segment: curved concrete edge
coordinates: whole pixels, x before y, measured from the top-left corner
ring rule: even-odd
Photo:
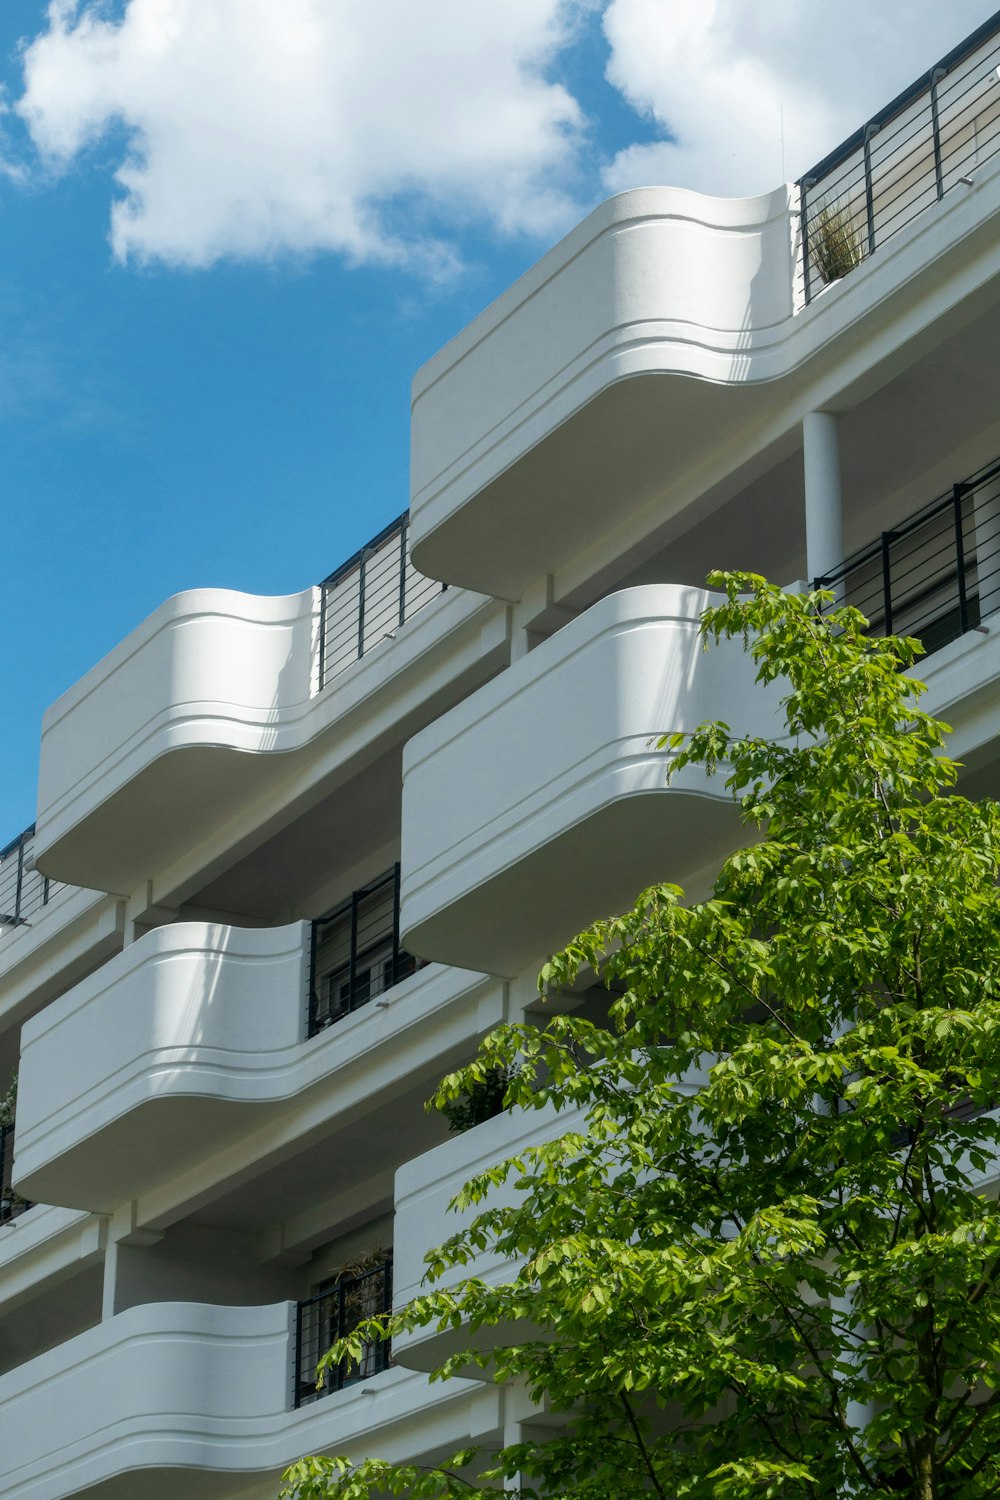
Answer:
[[[215,589],[196,589],[172,596],[48,709],[43,719],[40,757],[36,860],[41,861],[52,844],[112,787],[130,779],[141,766],[181,745],[222,746],[244,751],[274,749],[279,744],[279,728],[288,720],[297,721],[308,705],[319,618],[319,589],[276,599]]]
[[[37,1294],[38,1288],[47,1282],[59,1280],[86,1266],[99,1263],[104,1253],[106,1228],[104,1220],[85,1211],[37,1204],[0,1228],[0,1312],[7,1310]]]
[[[384,1007],[363,1007],[318,1037],[305,1038],[310,928],[306,922],[275,929],[241,929],[188,921],[149,932],[26,1025],[23,1039],[14,1179],[25,1196],[78,1204],[104,1213],[187,1158],[195,1141],[164,1129],[164,1110],[173,1101],[200,1101],[195,1137],[205,1149],[223,1138],[240,1111],[278,1107],[330,1079],[359,1074],[375,1054],[405,1070],[407,1045],[419,1029],[438,1028],[493,982],[483,974],[426,966],[386,992]]]
[[[267,598],[217,590],[194,590],[169,599],[45,713],[41,744],[36,859],[48,869],[58,862],[59,844],[113,795],[164,757],[208,750],[239,755],[281,755],[301,750],[415,668],[446,640],[495,605],[479,594],[448,589],[412,616],[395,637],[381,642],[319,692],[314,678],[320,617],[319,588],[283,598]]]
[[[540,1109],[506,1111],[399,1167],[395,1179],[396,1247],[394,1258],[394,1307],[401,1308],[424,1290],[425,1252],[443,1243],[478,1211],[515,1205],[519,1196],[515,1179],[492,1191],[480,1209],[457,1211],[452,1204],[465,1184],[480,1173],[527,1150],[586,1130],[586,1109],[580,1108],[557,1111],[550,1105]],[[464,1329],[439,1329],[432,1326],[398,1336],[393,1343],[394,1359],[405,1367],[428,1371],[468,1341]],[[516,1274],[516,1262],[484,1250],[465,1266],[451,1268],[434,1287],[446,1291],[472,1276],[494,1286]],[[680,1092],[703,1086],[707,1076],[705,1069],[692,1069]],[[503,1336],[492,1330],[493,1343]],[[488,1342],[491,1330],[483,1333]]]
[[[159,1482],[182,1499],[190,1470],[219,1474],[220,1494],[232,1494],[233,1475],[277,1474],[305,1452],[351,1449],[362,1432],[390,1450],[403,1438],[401,1457],[413,1455],[414,1419],[426,1410],[430,1427],[444,1419],[452,1431],[462,1432],[461,1414],[469,1399],[468,1391],[446,1395],[421,1376],[394,1369],[373,1379],[374,1397],[355,1389],[327,1396],[297,1410],[291,1407],[295,1304],[282,1303],[256,1307],[227,1307],[185,1303],[155,1303],[131,1308],[0,1378],[0,1460],[5,1500],[58,1500],[126,1474],[159,1471]]]
[[[794,204],[794,190],[785,186],[750,199],[714,199],[680,188],[642,188],[619,194],[595,210],[418,372],[413,382],[412,547],[416,566],[425,540],[445,518],[453,485],[479,489],[546,430],[559,424],[613,379],[643,372],[666,371],[726,382],[747,379],[750,350],[783,338],[792,313],[793,257],[789,210]],[[623,353],[627,367],[614,368]]]
[[[724,719],[736,733],[781,735],[780,689],[761,689],[741,642],[722,643],[705,652],[699,630],[701,612],[714,598],[705,591],[676,585],[649,585],[609,595],[408,743],[404,757],[401,930],[412,951],[468,966],[473,951],[479,967],[510,976],[601,913],[596,891],[584,890],[588,870],[599,867],[607,903],[633,899],[644,879],[689,877],[712,857],[708,828],[703,849],[691,846],[699,820],[738,817],[723,775],[710,780],[696,767],[666,784],[666,755],[654,748],[658,733],[692,730],[705,719]],[[532,886],[532,917],[504,934],[501,897],[522,878]],[[551,929],[544,924],[547,907],[554,915]]]
[[[124,939],[124,905],[114,897],[92,890],[67,885],[27,924],[5,931],[0,942],[0,980],[3,984],[0,999],[0,1028],[16,1025],[65,991],[66,987],[120,950]]]
[[[29,1184],[40,1168],[70,1146],[157,1097],[192,1094],[235,1099],[258,1096],[257,1072],[272,1073],[275,1053],[287,1052],[303,1038],[309,954],[308,923],[296,923],[280,928],[244,929],[203,922],[184,922],[151,930],[24,1025],[22,1036],[16,1151],[17,1179]]]
[[[796,376],[806,363],[866,321],[873,362],[941,314],[943,301],[958,302],[999,271],[991,220],[1000,210],[1000,163],[986,166],[968,194],[950,193],[935,209],[916,216],[857,270],[803,308],[797,301],[797,194],[787,186],[755,199],[716,200],[671,188],[644,188],[623,193],[597,209],[418,373],[414,384],[411,549],[415,567],[441,577],[454,549],[445,537],[457,513],[611,387],[645,377],[728,386],[766,385]],[[930,286],[924,310],[908,289],[958,246],[963,265],[950,265],[948,288]],[[798,420],[796,389],[789,385],[790,420]],[[900,292],[910,305],[899,318]],[[886,339],[886,327],[898,318],[898,326]]]

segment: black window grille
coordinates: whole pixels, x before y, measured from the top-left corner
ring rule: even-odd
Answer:
[[[349,1334],[366,1318],[391,1311],[392,1287],[392,1268],[391,1257],[383,1262],[351,1276],[342,1276],[299,1305],[297,1311],[295,1362],[295,1406],[307,1405],[323,1396],[371,1378],[390,1367],[392,1362],[389,1341],[367,1342],[363,1348],[360,1362],[343,1362],[325,1371],[323,1387],[317,1390],[316,1367],[334,1341]]]
[[[35,829],[33,824],[0,850],[0,930],[29,923],[61,887],[58,883],[50,881],[35,868],[33,856]]]
[[[872,633],[916,636],[929,654],[971,629],[1000,609],[1000,460],[996,460],[855,554],[830,574],[816,580],[816,585],[834,591],[838,603],[854,604],[869,620]]]
[[[309,1033],[311,1037],[380,996],[423,965],[399,947],[399,865],[371,883],[353,893],[350,898],[327,915],[313,923],[310,974]]]
[[[445,590],[446,585],[423,576],[413,568],[408,555],[409,512],[405,512],[323,581],[320,638],[319,684],[321,689],[388,636],[392,635],[410,617]]]
[[[15,1193],[11,1185],[14,1151],[14,1126],[0,1126],[0,1225],[6,1224],[32,1205]]]
[[[852,270],[907,224],[954,189],[965,191],[978,171],[1000,151],[1000,93],[995,72],[1000,58],[1000,15],[999,11],[799,180],[801,223],[801,270],[804,300],[808,303],[819,288]]]

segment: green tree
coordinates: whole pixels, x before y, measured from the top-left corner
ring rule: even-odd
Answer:
[[[902,1495],[915,1500],[985,1500],[1000,1493],[1000,1212],[982,1182],[996,1172],[1000,1089],[1000,816],[994,803],[974,804],[953,792],[957,767],[941,753],[947,728],[918,709],[921,686],[903,674],[921,648],[910,639],[871,639],[855,610],[822,611],[831,596],[786,596],[751,574],[712,577],[726,599],[703,617],[705,643],[742,635],[762,683],[782,684],[788,733],[778,743],[741,738],[720,722],[660,741],[672,763],[725,775],[753,837],[724,863],[708,900],[685,905],[675,885],[649,888],[627,914],[597,923],[546,966],[540,985],[565,987],[590,970],[614,995],[608,1029],[562,1014],[543,1027],[507,1026],[489,1037],[471,1068],[443,1082],[439,1105],[497,1069],[511,1069],[507,1105],[522,1110],[583,1106],[588,1126],[481,1174],[459,1196],[463,1227],[429,1258],[428,1293],[380,1326],[378,1333],[463,1321],[494,1353],[461,1352],[440,1367],[440,1379],[481,1367],[495,1381],[519,1380],[566,1421],[550,1437],[487,1456],[464,1453],[433,1472],[312,1458],[288,1471],[285,1492],[299,1500],[362,1500],[387,1493],[439,1500],[506,1483],[525,1495],[696,1500]],[[513,1258],[509,1281],[493,1288],[469,1277],[447,1292],[440,1279],[489,1244]],[[514,1207],[491,1206],[490,1190],[511,1178],[520,1189]],[[356,1332],[330,1358],[361,1350]]]

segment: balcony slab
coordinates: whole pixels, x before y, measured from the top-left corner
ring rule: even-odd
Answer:
[[[295,1303],[231,1307],[177,1302],[146,1304],[129,1309],[0,1378],[0,1485],[6,1500],[59,1500],[83,1491],[99,1500],[139,1495],[148,1500],[273,1500],[282,1468],[307,1452],[357,1452],[362,1440],[392,1459],[416,1458],[437,1443],[468,1441],[475,1397],[428,1386],[425,1377],[394,1369],[372,1379],[372,1395],[355,1388],[291,1410]]]
[[[21,1193],[31,1199],[106,1214],[171,1182],[188,1183],[203,1164],[249,1142],[248,1149],[266,1155],[256,1133],[269,1133],[274,1144],[336,1128],[334,1122],[382,1105],[407,1086],[413,1067],[426,1068],[426,1048],[454,1049],[459,1034],[474,1042],[496,1010],[484,990],[498,991],[482,975],[425,967],[385,992],[382,1003],[365,1006],[315,1038],[305,1038],[311,927],[304,922],[273,929],[243,929],[190,921],[152,930],[27,1023],[23,1031],[14,1176]]]
[[[536,963],[597,917],[625,909],[644,886],[657,881],[686,882],[730,849],[742,832],[738,811],[721,775],[711,779],[692,767],[666,785],[667,757],[652,744],[658,733],[690,730],[706,719],[724,719],[736,733],[771,735],[780,733],[779,690],[756,685],[754,664],[737,641],[702,650],[699,617],[713,597],[700,590],[664,584],[625,590],[601,601],[410,742],[404,756],[401,929],[408,952],[509,977]]]

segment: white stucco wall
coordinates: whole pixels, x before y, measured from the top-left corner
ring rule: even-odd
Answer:
[[[704,651],[698,621],[713,597],[701,590],[666,584],[624,590],[601,601],[409,742],[404,759],[401,929],[410,952],[514,976],[595,918],[630,904],[643,885],[657,879],[682,881],[711,860],[718,837],[735,833],[739,821],[722,775],[710,780],[692,767],[666,785],[667,758],[651,742],[658,733],[690,730],[706,719],[724,719],[736,733],[778,734],[780,690],[757,687],[753,662],[737,640]]]

